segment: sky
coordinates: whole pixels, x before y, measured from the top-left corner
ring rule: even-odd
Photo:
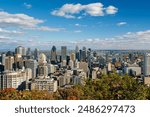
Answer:
[[[21,46],[33,48],[38,48],[42,50],[50,49],[54,45],[59,48],[61,46],[66,46],[69,48],[73,48],[77,45],[80,47],[85,46],[89,48],[96,49],[122,49],[120,50],[129,49],[150,49],[150,6],[149,8],[150,2],[149,0],[0,0],[0,49],[12,49],[18,46]]]

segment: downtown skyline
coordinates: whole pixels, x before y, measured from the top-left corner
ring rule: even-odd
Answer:
[[[13,48],[21,45],[27,47],[43,49],[50,49],[54,44],[58,47],[64,45],[69,47],[67,48],[73,48],[77,45],[81,46],[79,47],[85,46],[89,47],[93,49],[150,49],[148,45],[150,42],[150,30],[149,25],[150,17],[149,10],[150,12],[149,3],[147,0],[137,0],[139,1],[131,0],[133,1],[128,0],[124,1],[116,0],[89,0],[85,1],[79,0],[74,1],[72,0],[65,0],[61,1],[55,0],[44,0],[44,2],[41,0],[0,0],[1,4],[0,5],[0,49],[13,49]]]

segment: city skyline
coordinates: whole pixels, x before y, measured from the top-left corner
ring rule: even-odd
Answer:
[[[150,36],[149,21],[150,19],[148,11],[150,11],[149,4],[148,0],[141,0],[137,1],[133,0],[132,1],[126,0],[127,1],[111,0],[96,0],[80,1],[82,0],[72,1],[68,0],[60,1],[45,0],[44,2],[40,0],[12,0],[1,0],[0,9],[0,49],[12,49],[18,46],[22,46],[34,48],[38,48],[42,50],[46,49],[50,49],[54,44],[58,47],[63,46],[74,49],[76,45],[89,47],[93,49],[150,49],[148,45],[150,42]]]

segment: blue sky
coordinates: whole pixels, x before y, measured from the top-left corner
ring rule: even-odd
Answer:
[[[13,48],[20,45],[27,47],[45,49],[50,49],[52,45],[60,46],[65,45],[71,48],[77,45],[90,47],[94,49],[150,49],[149,45],[150,41],[150,8],[149,6],[150,2],[147,0],[0,0],[0,49],[9,48]]]

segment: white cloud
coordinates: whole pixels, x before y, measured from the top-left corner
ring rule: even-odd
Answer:
[[[96,49],[150,49],[150,45],[149,47],[150,41],[150,30],[146,30],[146,31],[133,32],[129,32],[123,35],[114,37],[112,38],[93,38],[76,40],[72,41],[73,40],[63,41],[64,40],[60,41],[56,40],[50,41],[41,41],[41,42],[34,39],[26,40],[18,40],[10,39],[9,37],[1,36],[0,37],[0,45],[1,49],[5,44],[5,48],[10,46],[10,44],[16,47],[16,46],[21,45],[28,47],[34,48],[37,47],[44,49],[49,49],[49,46],[55,45],[57,47],[61,47],[59,46],[65,45],[72,49],[74,49],[74,46],[77,45],[81,46],[85,46],[89,48]]]
[[[3,26],[7,26],[5,27],[9,26],[13,26],[26,27],[34,27],[39,24],[45,22],[42,20],[36,19],[33,17],[29,16],[25,14],[10,14],[6,12],[0,11],[0,25]]]
[[[44,23],[44,21],[39,19],[37,19],[33,17],[29,16],[25,14],[10,14],[6,12],[0,11],[0,27],[18,27],[24,29],[36,30],[45,31],[53,32],[57,32],[63,29],[61,28],[52,28],[45,26],[37,26],[40,24]]]
[[[127,22],[121,22],[117,23],[117,26],[122,26],[127,24]]]
[[[74,25],[77,26],[77,27],[81,25],[77,23],[77,24]]]
[[[83,31],[79,30],[76,30],[73,32],[77,33],[81,33]]]
[[[106,13],[109,14],[116,14],[118,12],[118,8],[117,8],[113,6],[110,6],[106,8]]]
[[[46,26],[43,26],[39,27],[35,27],[31,29],[35,30],[44,31],[54,32],[58,32],[62,30],[65,30],[65,28],[51,28]]]
[[[105,14],[104,10],[105,12],[106,10],[106,14],[114,14],[118,12],[118,9],[117,8],[113,6],[110,6],[106,8],[105,9],[102,3],[98,2],[99,3],[93,3],[85,5],[77,4],[66,4],[62,6],[62,7],[51,12],[52,15],[63,17],[68,18],[75,18],[79,19],[83,17],[82,16],[86,15],[95,16],[104,16]],[[81,13],[84,13],[79,16],[75,16],[78,15]]]
[[[5,34],[3,33],[10,34],[20,34],[18,35],[23,34],[25,33],[19,31],[13,30],[11,30],[13,31],[7,30],[0,28],[0,33],[1,33]]]
[[[24,3],[24,5],[27,9],[31,9],[32,7],[32,5],[30,4]]]

